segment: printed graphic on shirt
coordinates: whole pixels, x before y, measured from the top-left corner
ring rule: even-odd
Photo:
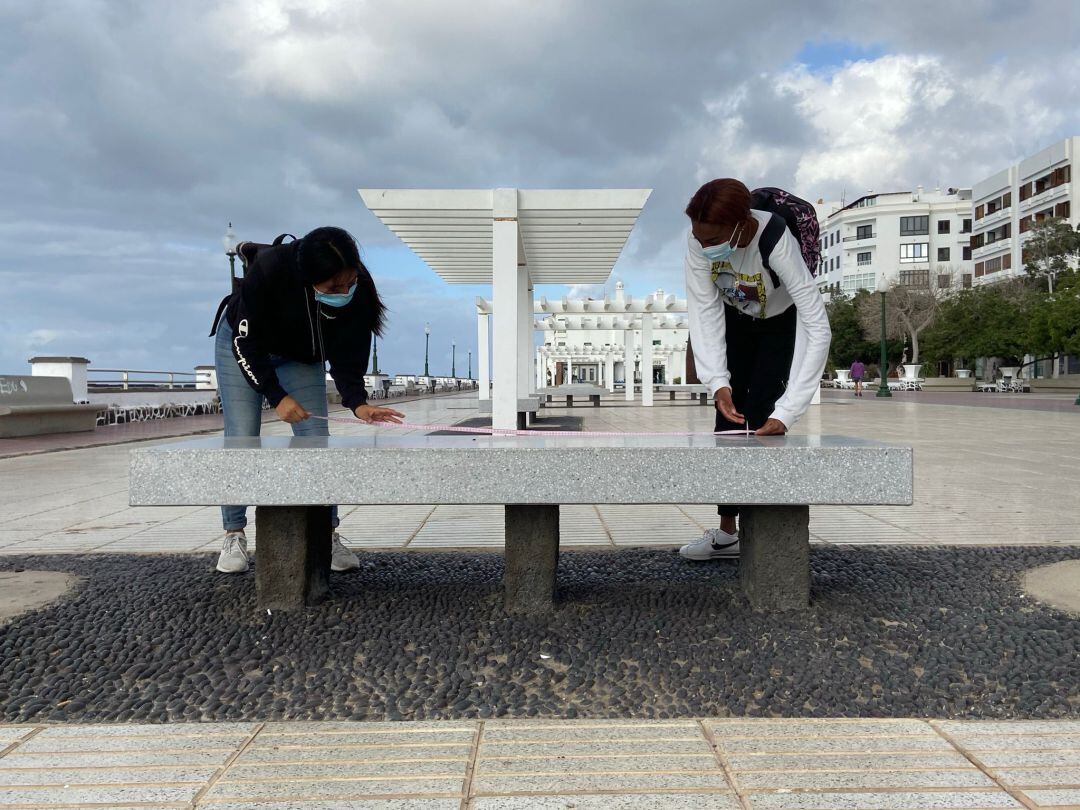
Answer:
[[[744,274],[735,272],[729,261],[712,262],[710,273],[713,283],[717,286],[727,302],[745,314],[755,317],[764,318],[767,295],[762,274]]]

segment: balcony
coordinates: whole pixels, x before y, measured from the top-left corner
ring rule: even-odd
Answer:
[[[1071,195],[1071,182],[1065,183],[1036,194],[1021,202],[1021,210],[1027,211],[1033,208],[1040,208],[1049,203],[1065,199]]]
[[[877,235],[876,233],[870,233],[872,234],[861,236],[855,235],[843,237],[842,241],[846,243],[849,242],[862,241],[866,241],[876,239]]]
[[[1006,238],[997,240],[982,247],[978,248],[972,250],[972,259],[980,259],[1012,249],[1012,236]]]
[[[973,224],[975,228],[982,229],[989,227],[995,226],[1010,219],[1012,210],[1011,205],[1010,207],[997,210],[993,213],[989,213],[980,219],[976,220]]]
[[[870,266],[872,264],[872,260],[861,260],[857,261],[857,266],[862,267],[866,266]]]

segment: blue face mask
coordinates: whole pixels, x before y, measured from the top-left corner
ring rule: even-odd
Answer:
[[[742,225],[736,227],[729,241],[718,245],[703,248],[703,253],[706,259],[711,262],[721,262],[730,259],[736,249],[737,237]]]
[[[317,301],[328,306],[338,308],[343,307],[352,301],[358,285],[354,282],[347,293],[337,294],[322,293],[317,290],[314,291],[314,296]]]

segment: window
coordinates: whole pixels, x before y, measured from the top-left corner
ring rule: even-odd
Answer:
[[[950,220],[939,220],[937,223],[937,234],[950,234]]]
[[[871,264],[871,252],[861,252],[857,254],[857,263],[859,266],[863,266]]]
[[[900,217],[900,236],[926,235],[929,233],[929,216],[913,216],[911,217]]]
[[[1055,207],[1054,216],[1060,218],[1070,218],[1070,201],[1066,201],[1056,205]]]
[[[983,218],[985,215],[985,205],[980,205],[975,208],[974,218],[977,220]],[[1023,197],[1020,198],[1023,199]]]
[[[977,262],[975,265],[975,277],[983,277],[985,270],[985,262]]]
[[[966,261],[970,261],[972,257],[972,248],[968,246],[964,246],[962,249],[962,260]]]
[[[1000,271],[1002,268],[1002,261],[1001,257],[995,257],[997,258],[987,260],[984,264],[984,274],[988,275]]]
[[[972,221],[969,217],[963,220],[962,233],[970,233],[972,228]]]
[[[973,236],[970,240],[970,244],[972,249],[978,249],[983,247],[985,243],[985,234],[978,234]]]
[[[1020,202],[1029,199],[1032,195],[1032,183],[1026,183],[1020,187],[1019,192],[1019,196]],[[978,213],[975,217],[978,218]]]
[[[962,288],[966,289],[970,289],[972,286],[972,274],[962,274]]]
[[[922,269],[920,270],[914,270],[900,271],[898,278],[899,283],[901,286],[925,289],[929,287],[929,269]]]
[[[1011,259],[1012,259],[1011,253],[1007,253],[1001,257],[1002,261],[1002,269],[1006,270],[1011,269],[1012,265]]]
[[[909,244],[900,244],[900,263],[911,263],[924,262],[928,261],[928,243],[913,243]]]
[[[948,262],[950,259],[950,248],[937,248],[937,262]]]
[[[1011,225],[1007,223],[985,233],[985,244],[989,245],[1011,236]]]
[[[861,226],[857,226],[856,231],[856,239],[859,240],[873,238],[872,225],[863,225]]]
[[[952,285],[952,276],[949,274],[938,274],[937,279],[937,285],[939,289],[949,289]]]

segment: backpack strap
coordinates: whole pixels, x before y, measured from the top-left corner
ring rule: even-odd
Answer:
[[[783,218],[773,212],[759,239],[759,248],[763,264],[769,273],[774,287],[778,289],[781,285],[779,277],[772,268],[769,260],[772,252],[782,237],[787,227]]]
[[[293,235],[288,233],[284,233],[276,237],[272,243],[273,246],[278,246],[284,243],[285,237],[290,237],[293,241],[297,241],[297,238]]]

